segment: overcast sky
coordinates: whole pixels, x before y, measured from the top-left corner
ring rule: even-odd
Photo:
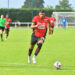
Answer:
[[[9,4],[10,8],[21,8],[21,7],[24,3],[25,0],[9,0]],[[52,5],[51,6],[55,7],[59,2],[59,0],[43,0],[45,1],[45,5],[44,3],[45,7]],[[8,0],[0,0],[0,8],[7,8],[8,6]],[[75,0],[69,0],[69,3],[73,5],[72,6],[75,10]]]

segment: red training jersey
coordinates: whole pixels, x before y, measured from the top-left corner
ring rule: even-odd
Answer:
[[[40,25],[34,29],[35,36],[38,37],[44,37],[46,33],[47,29],[47,26],[49,22],[49,17],[47,17],[45,16],[42,20],[39,16],[35,16],[32,21],[33,22],[35,22],[37,26],[38,23]]]
[[[55,17],[50,17],[50,20],[51,26],[54,26],[56,20]]]
[[[5,27],[6,28],[8,28],[6,29],[10,28],[9,22],[10,23],[13,21],[9,18],[5,18],[8,23],[8,25],[6,22]]]

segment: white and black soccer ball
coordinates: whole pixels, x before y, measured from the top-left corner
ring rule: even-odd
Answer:
[[[62,65],[61,62],[57,61],[54,63],[54,67],[57,69],[60,69]]]

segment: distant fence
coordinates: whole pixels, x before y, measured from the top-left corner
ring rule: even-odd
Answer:
[[[12,27],[16,27],[14,28],[21,27],[19,28],[23,27],[30,28],[30,24],[31,26],[32,22],[13,22],[9,25]]]

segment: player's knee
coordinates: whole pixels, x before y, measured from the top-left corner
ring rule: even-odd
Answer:
[[[30,49],[33,49],[34,47],[34,45],[30,45]]]
[[[0,33],[1,35],[1,30]]]
[[[7,35],[8,37],[8,34]]]
[[[0,32],[2,35],[2,29]]]
[[[42,44],[43,44],[43,42],[45,41],[41,40],[37,43],[40,44],[38,43]]]
[[[7,31],[7,36],[9,36],[9,33]]]

